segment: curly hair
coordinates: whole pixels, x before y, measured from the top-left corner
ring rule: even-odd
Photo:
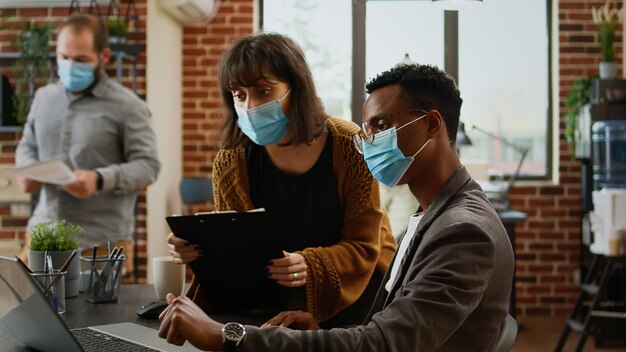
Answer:
[[[458,88],[453,78],[435,66],[415,64],[400,64],[378,75],[366,84],[366,92],[370,94],[377,89],[396,84],[401,87],[401,96],[409,101],[412,108],[427,110],[438,110],[443,117],[447,130],[447,135],[451,145],[456,144],[456,136],[462,102]]]
[[[241,37],[222,57],[219,69],[219,81],[226,114],[224,148],[229,149],[244,145],[250,141],[237,126],[237,116],[234,106],[234,102],[231,90],[234,85],[249,86],[255,86],[258,80],[266,78],[263,73],[270,74],[280,81],[288,83],[291,89],[290,110],[287,115],[290,119],[288,126],[289,134],[293,137],[285,144],[299,144],[310,143],[325,131],[327,115],[321,100],[317,94],[313,78],[303,51],[297,43],[288,37],[277,33],[260,33]]]

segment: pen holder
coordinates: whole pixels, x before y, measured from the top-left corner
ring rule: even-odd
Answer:
[[[110,259],[106,256],[94,257],[96,258],[80,256],[81,268],[81,278],[86,301],[92,303],[104,303],[117,302],[122,275],[123,263],[126,257],[122,255],[116,259]]]
[[[66,272],[60,272],[55,269],[52,273],[48,273],[41,271],[32,272],[30,274],[35,280],[55,311],[60,315],[65,313],[65,278]]]

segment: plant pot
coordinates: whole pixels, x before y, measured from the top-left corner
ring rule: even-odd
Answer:
[[[616,63],[614,62],[608,62],[604,61],[599,63],[599,73],[600,79],[615,79],[616,77]]]
[[[67,269],[67,273],[65,277],[65,298],[78,297],[80,285],[80,265],[78,259],[79,255],[75,255]],[[44,267],[44,256],[45,252],[29,250],[28,255],[28,261],[29,268],[33,271],[43,271]],[[51,255],[53,268],[58,270],[70,256],[73,251],[69,251],[55,251],[47,252]]]
[[[123,44],[127,43],[127,39],[126,37],[122,37],[112,36],[108,38],[109,44]]]

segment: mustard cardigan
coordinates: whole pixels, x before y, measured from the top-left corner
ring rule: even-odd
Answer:
[[[345,212],[341,239],[337,244],[327,247],[306,248],[299,252],[305,259],[308,267],[306,287],[306,309],[320,322],[327,320],[356,301],[364,291],[374,271],[377,270],[384,275],[394,254],[396,242],[391,232],[388,218],[381,204],[378,185],[371,175],[362,157],[354,147],[352,137],[360,128],[354,123],[330,117],[326,123],[333,140],[333,166],[338,182],[339,201]],[[235,210],[239,212],[255,209],[250,194],[244,146],[229,150],[219,150],[213,164],[214,203],[216,210]],[[205,310],[209,307],[198,282],[194,276],[187,294],[196,303]]]

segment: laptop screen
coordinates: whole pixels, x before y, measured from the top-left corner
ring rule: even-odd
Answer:
[[[0,321],[15,339],[26,345],[40,350],[66,352],[83,350],[80,346],[61,319],[53,309],[47,300],[26,271],[16,259],[0,257]]]

